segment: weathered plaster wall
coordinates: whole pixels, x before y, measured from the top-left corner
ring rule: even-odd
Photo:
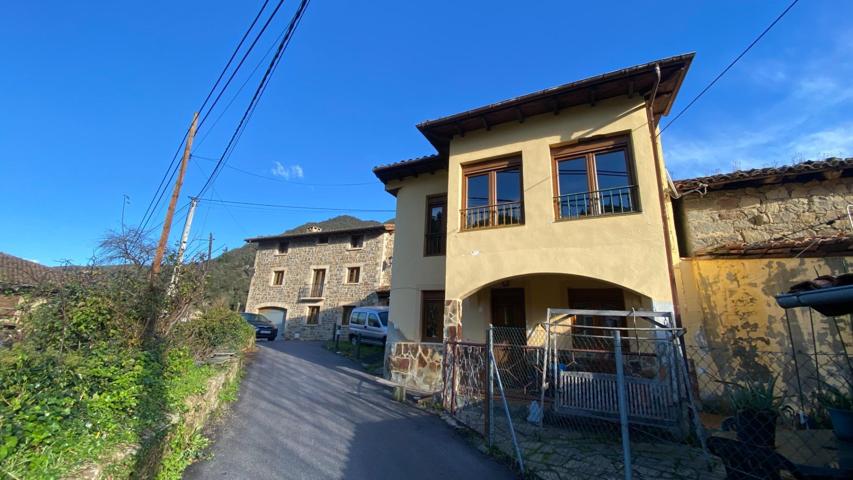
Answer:
[[[703,197],[693,192],[682,198],[688,253],[726,243],[751,243],[764,241],[796,231],[798,238],[819,235],[833,235],[840,232],[850,233],[850,222],[840,221],[832,225],[815,225],[846,213],[847,205],[853,203],[853,178],[841,178],[833,180],[813,181],[803,184],[793,183],[724,191],[712,191]]]
[[[392,233],[376,230],[365,232],[364,245],[361,249],[350,249],[350,233],[330,234],[329,245],[316,245],[316,236],[289,239],[289,251],[285,254],[277,254],[277,241],[261,242],[256,254],[254,275],[251,282],[246,311],[255,312],[264,307],[275,307],[287,309],[283,334],[286,339],[320,340],[332,338],[336,324],[340,324],[344,305],[378,305],[376,288],[389,286],[393,249]],[[299,289],[312,283],[313,268],[327,268],[324,295],[321,300],[299,301]],[[347,271],[349,266],[359,266],[361,270],[359,284],[345,284]],[[306,323],[309,306],[320,306],[319,322],[314,325]],[[284,270],[284,285],[272,285],[275,270]]]
[[[722,390],[711,378],[734,380],[778,375],[781,388],[794,389],[797,372],[791,354],[792,350],[784,310],[776,305],[774,295],[787,291],[794,283],[811,279],[817,275],[845,273],[853,257],[833,258],[729,259],[683,259],[679,267],[679,292],[683,325],[687,329],[686,340],[690,355],[701,378],[699,383],[703,394]],[[813,311],[815,334],[813,338],[808,308],[789,310],[794,348],[798,353],[800,380],[811,389],[816,385],[814,346],[816,342],[819,362],[825,376],[834,362],[844,366],[842,336],[849,349],[853,344],[850,321],[845,317],[839,323],[842,337],[837,333],[834,321]]]

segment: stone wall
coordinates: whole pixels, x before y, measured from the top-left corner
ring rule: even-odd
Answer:
[[[682,198],[682,234],[688,251],[681,253],[691,255],[700,250],[729,243],[757,243],[798,232],[791,238],[834,235],[842,232],[850,234],[850,224],[845,218],[830,225],[815,225],[846,214],[847,205],[853,203],[853,178],[840,178],[832,180],[770,185],[764,187],[717,191],[711,191],[703,197],[693,192]]]
[[[388,361],[388,369],[390,373],[390,379],[400,385],[423,392],[435,392],[441,390],[442,380],[442,365],[444,350],[444,345],[440,343],[396,342],[392,346]]]
[[[375,229],[353,233],[364,234],[363,248],[355,249],[350,248],[351,233],[329,234],[329,244],[317,245],[317,235],[289,239],[288,253],[277,254],[277,241],[261,242],[257,250],[253,276],[245,311],[256,312],[265,306],[286,309],[283,335],[285,339],[324,340],[333,338],[335,326],[340,324],[344,306],[378,305],[376,289],[390,286],[393,248],[393,232],[388,232],[383,229]],[[311,284],[314,268],[326,268],[326,274],[323,298],[318,299],[300,299],[300,289]],[[347,284],[347,267],[360,266],[360,281],[356,284]],[[307,324],[309,306],[320,306],[319,322],[315,324]],[[284,270],[284,285],[273,285],[273,275],[276,270]]]

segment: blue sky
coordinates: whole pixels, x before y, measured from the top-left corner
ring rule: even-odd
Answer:
[[[414,127],[417,122],[623,67],[689,51],[698,52],[673,111],[678,111],[786,6],[788,1],[657,2],[644,6],[618,2],[313,1],[229,164],[267,179],[225,168],[215,185],[214,198],[291,205],[392,210],[395,203],[369,171],[375,165],[431,153],[433,149]],[[131,198],[125,213],[128,225],[138,223],[191,117],[262,2],[261,1],[12,2],[0,17],[0,54],[5,72],[0,78],[0,219],[0,250],[52,266],[65,259],[84,263],[106,230],[120,228],[123,196]],[[802,0],[725,78],[663,135],[665,158],[674,178],[830,156],[853,156],[853,88],[853,1]],[[191,250],[205,246],[208,232],[215,234],[215,248],[239,247],[245,237],[278,232],[306,221],[328,218],[337,212],[238,208],[202,204],[197,211]],[[218,157],[251,93],[254,78],[216,125],[198,132],[195,153],[201,157]],[[198,191],[214,163],[197,157],[189,167],[183,198]],[[289,0],[272,28],[279,32],[297,3]],[[393,212],[352,212],[359,217],[386,220]],[[267,36],[258,50],[265,53],[275,38]],[[172,238],[177,238],[184,216],[177,217]],[[365,182],[359,186],[328,185]],[[253,69],[260,57],[247,61]]]

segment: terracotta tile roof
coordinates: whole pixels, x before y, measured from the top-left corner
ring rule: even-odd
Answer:
[[[60,271],[24,259],[0,252],[0,285],[16,287],[34,286],[42,282],[56,280]]]
[[[266,236],[262,236],[246,239],[247,242],[257,242],[263,240],[269,240],[327,234],[332,233],[352,232],[379,229],[393,230],[393,223],[382,223],[371,220],[364,220],[348,215],[342,215],[319,222],[309,222],[279,234]]]
[[[845,176],[853,175],[853,158],[844,159],[834,157],[823,160],[802,162],[793,165],[736,171],[727,173],[689,179],[678,180],[673,182],[680,193],[700,188],[706,188],[710,190],[718,190],[740,188],[762,185],[792,182],[804,182],[816,179],[822,179],[829,175]]]
[[[816,257],[841,256],[853,256],[853,236],[840,234],[835,236],[809,237],[796,239],[786,239],[752,243],[731,243],[712,247],[696,252],[695,256],[719,258],[724,257],[767,258]]]
[[[428,173],[448,168],[448,156],[439,154],[433,154],[400,161],[384,165],[374,166],[373,173],[384,183],[396,179],[401,179],[405,177],[419,174]]]
[[[562,109],[585,104],[592,104],[608,98],[637,95],[642,96],[649,94],[657,86],[655,101],[651,106],[656,124],[662,115],[668,114],[694,57],[695,53],[686,53],[624,68],[494,103],[451,115],[420,123],[417,127],[439,152],[446,152],[450,141],[455,135],[463,135],[467,132],[490,128],[499,124],[522,121],[528,117],[552,112],[557,113]]]

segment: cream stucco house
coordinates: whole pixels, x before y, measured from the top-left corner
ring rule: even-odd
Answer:
[[[416,377],[423,387],[435,386],[440,368],[441,341],[450,340],[484,341],[488,324],[529,328],[544,320],[548,307],[674,311],[677,304],[675,265],[678,257],[658,127],[661,117],[668,114],[694,55],[685,54],[619,70],[419,124],[418,128],[435,147],[437,154],[377,167],[373,171],[398,202],[388,350],[392,370]]]

